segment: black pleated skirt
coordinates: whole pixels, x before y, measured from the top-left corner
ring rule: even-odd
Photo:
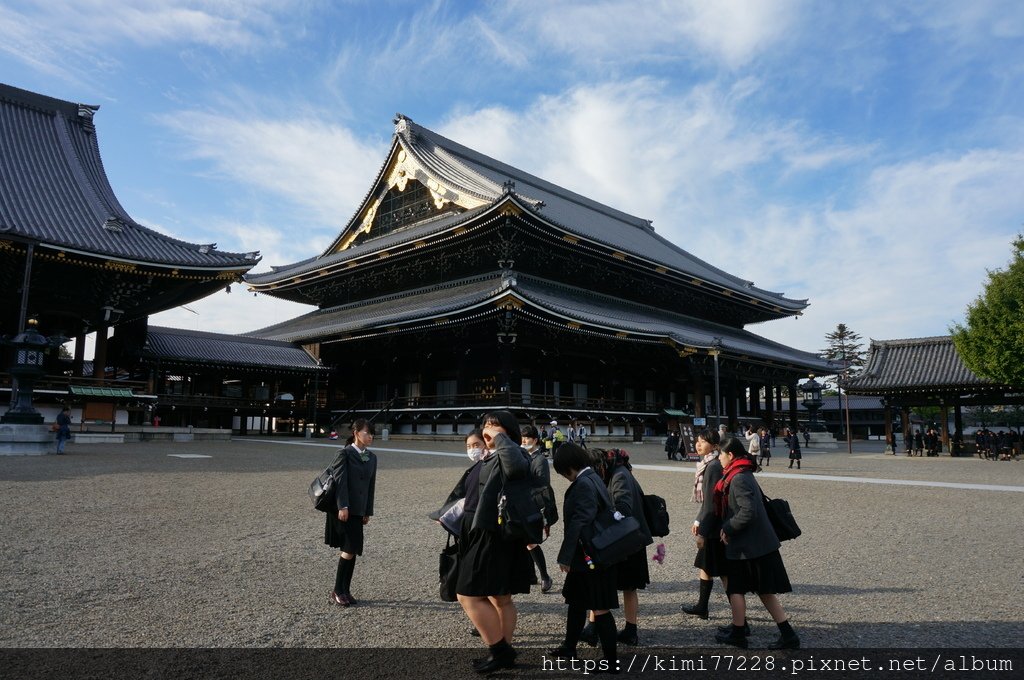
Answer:
[[[504,540],[497,533],[481,529],[470,530],[475,513],[469,511],[464,515],[460,540],[459,567],[456,589],[457,594],[477,597],[507,595],[530,592],[530,586],[537,583],[533,560],[526,548],[525,542]]]
[[[695,567],[704,571],[711,577],[727,576],[727,566],[724,545],[717,536],[705,538],[704,548],[698,549],[694,564]]]
[[[742,594],[746,593],[767,594],[778,594],[791,592],[792,588],[780,552],[776,550],[763,556],[747,560],[727,560],[728,594]]]
[[[607,610],[619,608],[617,588],[617,565],[603,568],[579,570],[573,569],[567,574],[561,592],[567,604],[580,606],[589,610]]]
[[[363,555],[364,537],[364,527],[361,516],[350,514],[348,521],[342,522],[338,519],[336,513],[326,512],[325,536],[324,540],[325,544],[350,554]]]
[[[617,575],[616,580],[617,590],[622,591],[644,589],[650,582],[650,577],[648,559],[646,548],[642,548],[616,566]]]

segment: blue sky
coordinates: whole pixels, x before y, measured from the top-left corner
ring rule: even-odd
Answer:
[[[910,3],[762,1],[447,2],[351,1],[6,0],[0,7],[0,81],[63,99],[102,105],[96,118],[106,170],[123,205],[141,223],[187,240],[218,243],[221,250],[262,250],[261,269],[310,257],[327,245],[356,209],[388,150],[395,111],[490,155],[632,214],[652,219],[656,230],[699,257],[766,288],[812,302],[803,317],[750,326],[749,330],[803,349],[821,350],[824,334],[842,321],[866,338],[880,339],[944,334],[981,290],[987,270],[1007,263],[1011,241],[1024,222],[1024,7],[1018,0]],[[241,293],[237,290],[152,317],[151,323],[232,332],[250,330],[305,312],[306,307]]]

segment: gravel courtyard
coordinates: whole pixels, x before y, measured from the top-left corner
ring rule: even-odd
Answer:
[[[436,564],[444,533],[425,516],[441,503],[467,464],[458,443],[378,441],[377,513],[366,529],[366,553],[358,561],[352,590],[361,605],[345,610],[329,604],[337,553],[323,544],[323,515],[312,510],[305,492],[311,478],[334,458],[335,447],[322,442],[236,439],[230,442],[71,446],[66,457],[0,457],[0,647],[476,647],[459,606],[437,600]],[[760,477],[769,495],[789,499],[805,534],[782,548],[795,591],[782,599],[806,647],[1019,647],[1024,637],[1021,597],[1024,572],[1024,463],[886,456],[863,444],[855,454],[810,451],[801,472],[787,470],[781,456]],[[716,585],[710,622],[683,616],[678,607],[694,599],[697,582],[688,527],[696,508],[688,500],[694,464],[666,461],[657,444],[629,446],[641,485],[668,500],[673,524],[664,565],[651,564],[653,584],[641,596],[641,643],[661,647],[714,647],[714,627],[728,621],[727,603]],[[562,531],[556,526],[545,550],[557,588],[520,597],[517,646],[547,649],[561,639],[564,611],[555,558]],[[820,479],[818,475],[1014,487],[1010,489],[900,485]],[[753,642],[761,645],[777,634],[762,606],[752,597]],[[553,474],[559,499],[567,483]]]

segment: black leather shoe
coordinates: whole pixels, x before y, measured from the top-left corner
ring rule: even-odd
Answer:
[[[768,645],[769,649],[800,649],[800,638],[794,633],[793,635],[789,636],[780,635],[776,640]]]
[[[582,630],[579,637],[580,641],[585,643],[592,647],[596,647],[598,642],[599,637],[593,622],[588,622]]]
[[[513,668],[515,665],[515,655],[510,648],[508,652],[497,655],[490,655],[484,659],[480,660],[481,663],[473,662],[473,669],[477,672],[483,674],[490,673],[499,670]]]
[[[624,628],[623,630],[618,632],[617,637],[617,641],[622,644],[633,646],[638,646],[638,636],[636,632],[627,633]]]
[[[572,659],[577,658],[577,653],[575,649],[570,649],[564,643],[555,648],[548,650],[548,655],[558,658],[563,658]]]
[[[331,601],[338,606],[347,607],[349,606],[349,602],[343,595],[339,595],[336,591],[332,591],[331,596]]]
[[[542,579],[541,592],[543,593],[547,593],[551,590],[553,585],[551,577],[545,577]]]
[[[708,607],[701,608],[699,605],[683,605],[681,608],[684,613],[706,620],[709,616]]]
[[[715,641],[724,644],[733,646],[744,649],[748,648],[748,640],[746,635],[738,634],[730,627],[730,631],[727,633],[718,632],[715,636]]]
[[[470,635],[476,637],[480,637],[480,633],[474,626],[470,631]]]
[[[718,628],[718,631],[723,634],[727,634],[731,632],[732,628],[732,624],[727,624]],[[751,630],[750,626],[749,621],[745,621],[743,629],[743,634],[747,636],[751,635]]]

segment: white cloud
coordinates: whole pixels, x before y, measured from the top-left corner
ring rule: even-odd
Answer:
[[[570,54],[579,62],[608,65],[669,60],[698,56],[712,59],[734,69],[744,65],[783,39],[796,20],[799,3],[790,1],[750,2],[743,0],[661,0],[638,3],[630,0],[609,0],[594,3],[544,2],[524,0],[506,4],[501,15],[507,28],[518,24],[523,35],[534,35],[536,47]]]
[[[300,4],[295,0],[280,2],[265,0],[125,0],[114,3],[103,0],[48,0],[44,2],[16,2],[0,5],[0,51],[44,73],[70,75],[114,68],[121,47],[126,43],[146,48],[168,45],[199,45],[227,51],[250,52],[264,47],[282,45],[281,31]]]
[[[184,153],[189,157],[209,162],[216,176],[271,194],[287,201],[295,210],[288,223],[266,228],[289,233],[288,239],[293,243],[295,230],[301,230],[307,238],[311,230],[323,230],[325,225],[336,234],[345,225],[364,196],[385,157],[387,146],[379,140],[369,141],[358,138],[349,129],[326,118],[300,114],[284,119],[273,119],[250,113],[214,113],[192,110],[159,117],[161,122],[176,133],[186,146]]]
[[[165,326],[193,330],[236,334],[253,330],[282,322],[311,311],[315,308],[263,295],[256,296],[246,290],[245,285],[234,284],[231,293],[227,294],[222,290],[198,301],[153,315],[148,319],[151,326]]]

